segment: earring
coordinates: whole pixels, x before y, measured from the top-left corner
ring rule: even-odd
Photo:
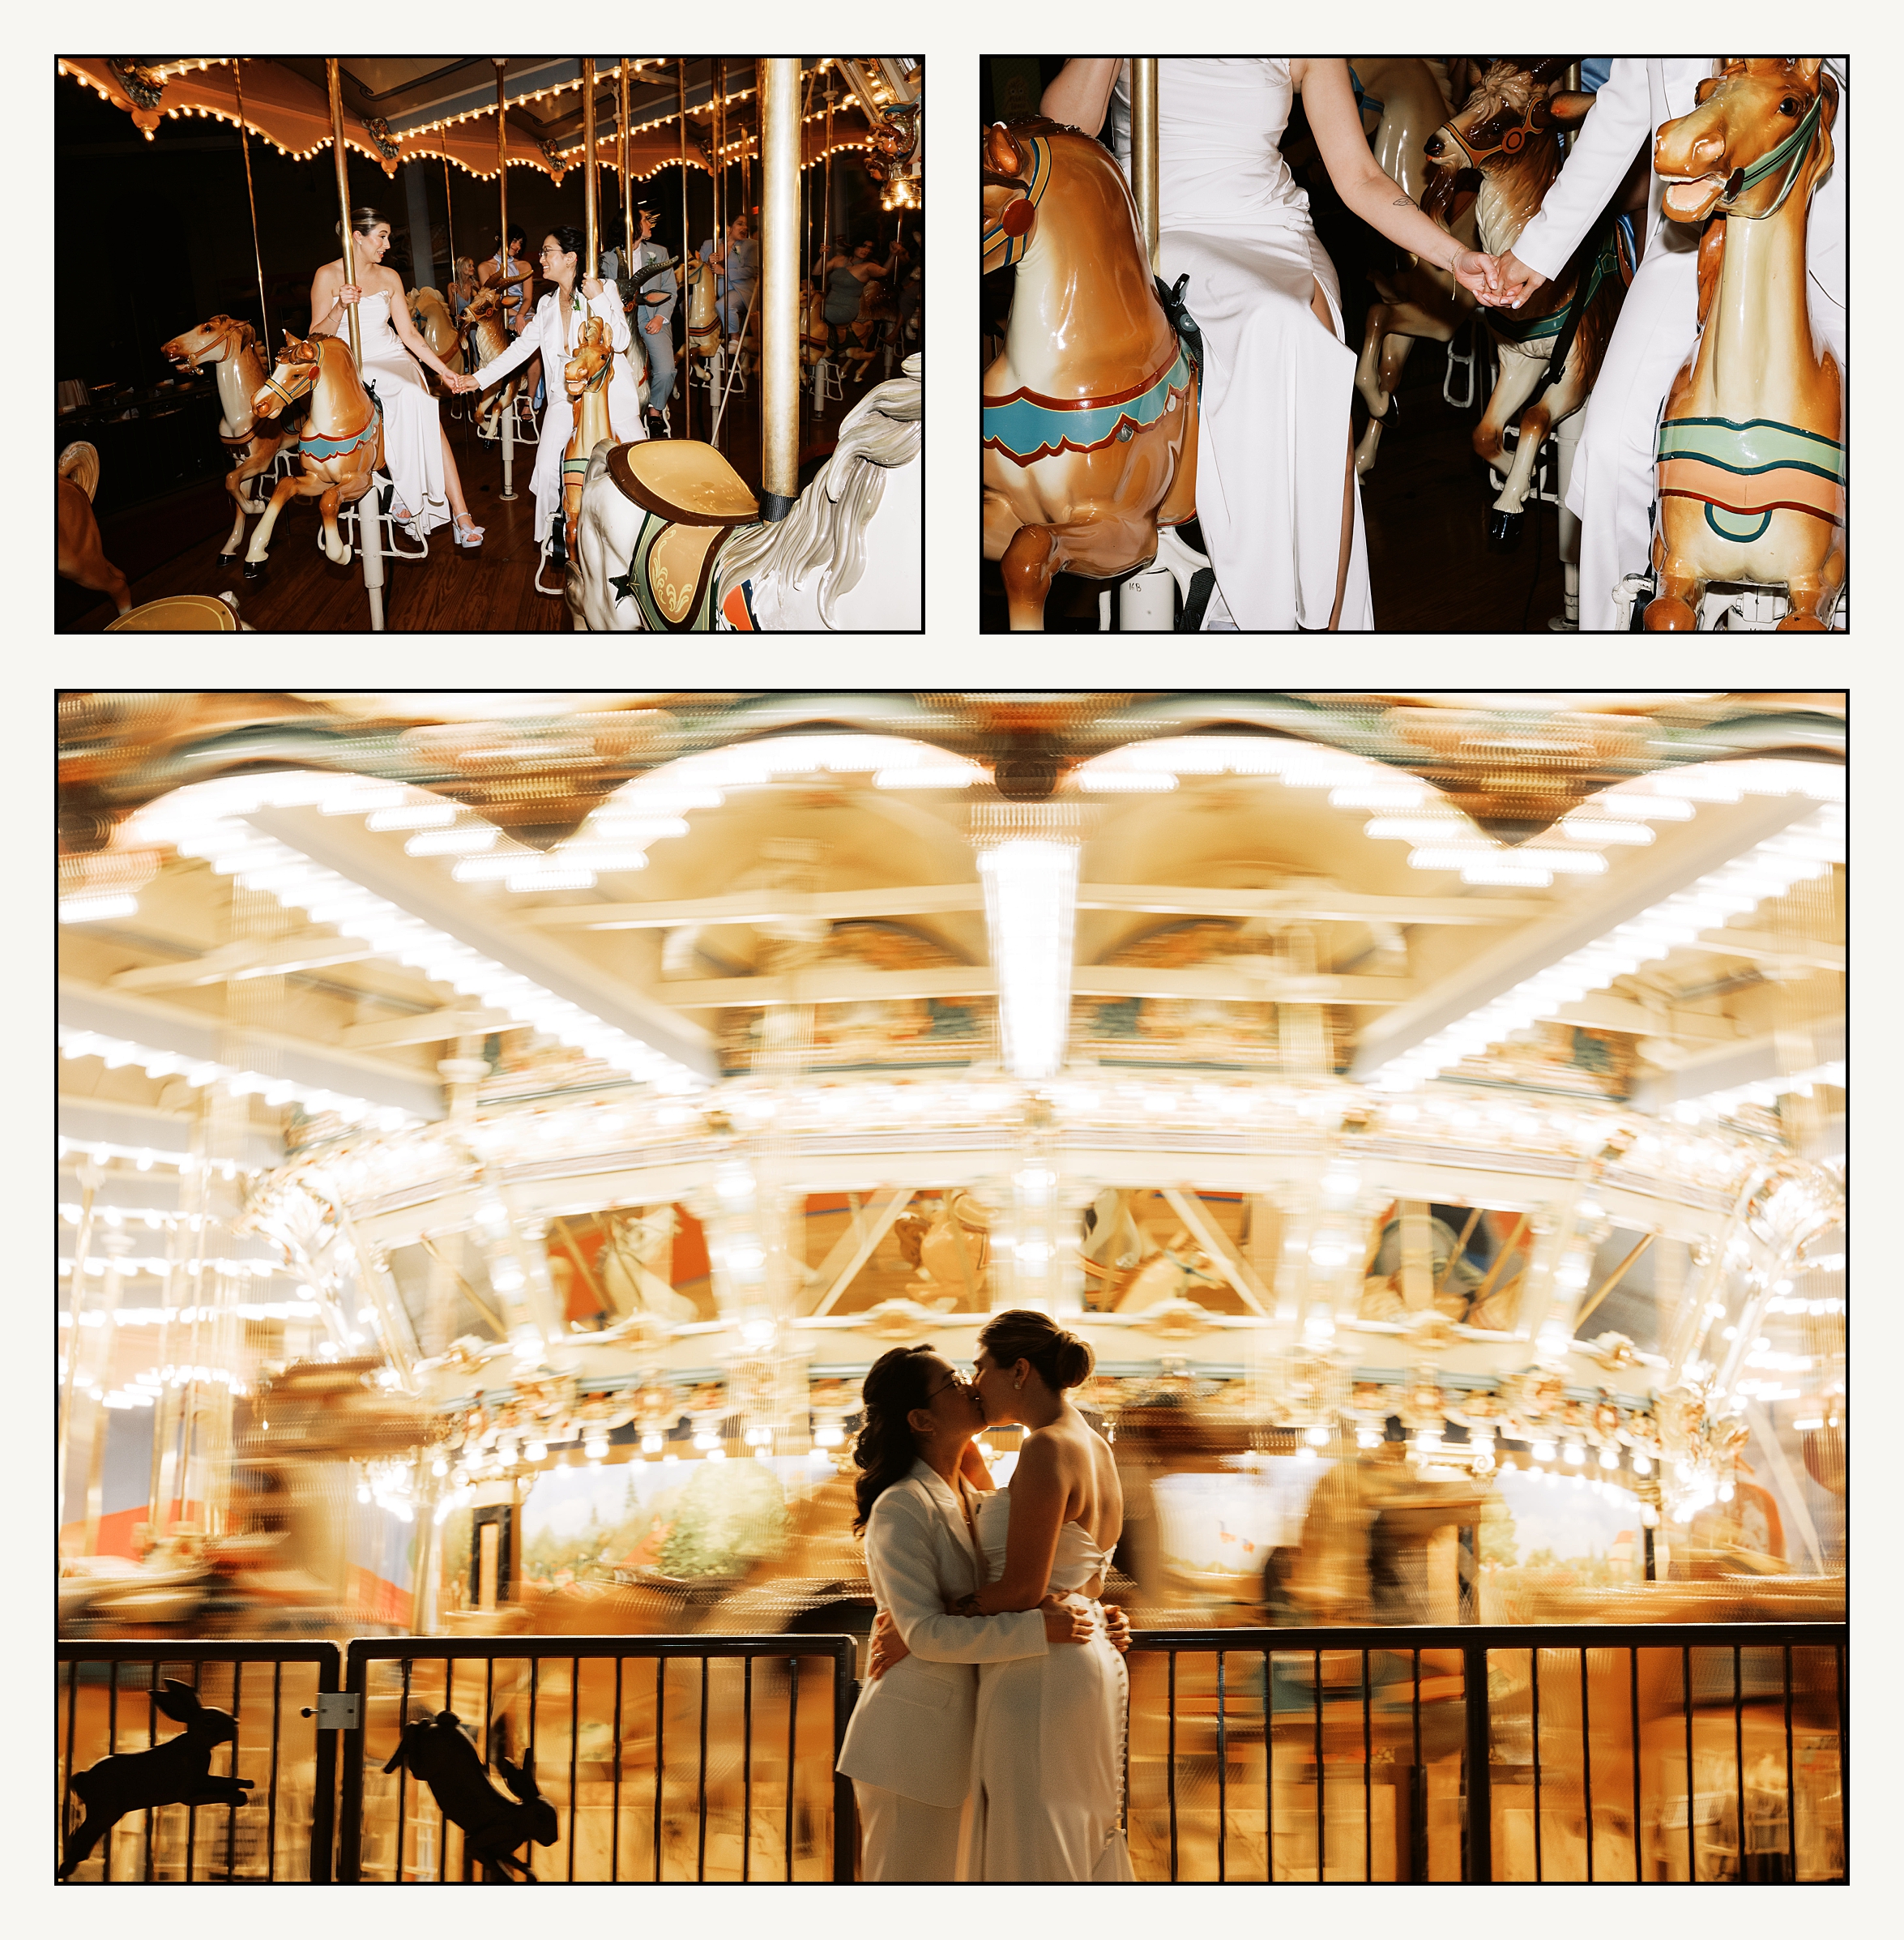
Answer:
[[[1020,1376],[1014,1382],[1014,1391],[1022,1391],[1024,1384],[1023,1377]]]

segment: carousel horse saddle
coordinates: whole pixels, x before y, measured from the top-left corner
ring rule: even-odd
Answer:
[[[643,515],[627,571],[610,579],[617,596],[634,599],[650,630],[707,631],[712,625],[714,571],[718,555],[735,528],[758,522],[759,502],[724,455],[712,445],[681,438],[614,446],[608,453],[607,472],[617,487]]]
[[[1704,501],[1705,523],[1721,538],[1748,545],[1764,533],[1774,511],[1787,508],[1842,524],[1846,516],[1846,453],[1842,444],[1822,434],[1767,419],[1684,418],[1662,421],[1657,439],[1657,481],[1659,494]]]

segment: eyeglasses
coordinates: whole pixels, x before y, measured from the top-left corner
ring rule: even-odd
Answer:
[[[940,1395],[954,1388],[963,1390],[967,1389],[970,1384],[965,1377],[954,1371],[947,1381],[930,1392],[925,1399],[928,1404]]]

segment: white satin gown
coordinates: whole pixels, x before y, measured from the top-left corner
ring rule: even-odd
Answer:
[[[452,513],[446,494],[438,400],[430,393],[421,366],[397,335],[391,323],[389,295],[382,292],[365,295],[356,306],[362,361],[360,374],[367,388],[374,389],[382,412],[385,470],[394,484],[401,507],[423,534],[450,522]]]
[[[1185,301],[1203,339],[1205,357],[1199,395],[1198,518],[1218,585],[1206,626],[1231,617],[1242,629],[1324,628],[1334,602],[1355,355],[1345,341],[1339,281],[1279,147],[1295,98],[1287,58],[1163,58],[1158,61],[1160,263],[1167,285],[1189,274]],[[1360,486],[1355,487],[1353,541],[1339,626],[1348,630],[1373,626]],[[1112,92],[1112,123],[1114,149],[1128,174],[1130,143],[1127,66]],[[1321,284],[1334,323],[1332,335],[1310,309],[1314,284]]]
[[[1086,1643],[1052,1645],[1043,1656],[980,1665],[966,1877],[973,1881],[1128,1882],[1134,1878],[1121,1820],[1127,1681],[1124,1660],[1106,1636],[1101,1610],[1093,1603],[1096,1629]],[[1110,1558],[1078,1523],[1062,1524],[1048,1586],[1054,1593],[1075,1591],[1107,1570]],[[976,1498],[975,1531],[992,1582],[1004,1573],[1011,1492],[1005,1488]]]

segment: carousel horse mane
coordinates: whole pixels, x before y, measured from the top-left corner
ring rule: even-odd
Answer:
[[[921,359],[916,353],[905,360],[903,376],[878,385],[846,417],[834,452],[783,522],[747,527],[735,532],[719,558],[723,587],[738,584],[771,558],[775,571],[794,582],[831,563],[817,595],[822,619],[831,624],[833,602],[858,583],[865,567],[864,532],[882,501],[889,469],[910,464],[920,451],[923,434],[923,389]]]

